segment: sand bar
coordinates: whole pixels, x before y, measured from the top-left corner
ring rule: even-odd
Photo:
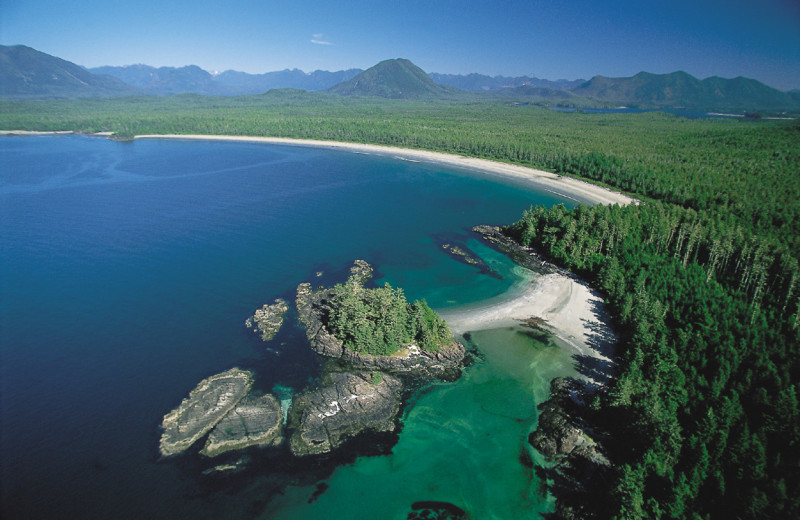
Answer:
[[[567,198],[581,202],[593,204],[616,204],[625,205],[638,202],[634,198],[591,183],[531,168],[494,161],[438,152],[377,145],[328,141],[271,137],[228,136],[212,135],[139,135],[134,139],[158,138],[167,139],[237,141],[299,146],[316,147],[390,156],[458,167],[487,174],[523,181]]]

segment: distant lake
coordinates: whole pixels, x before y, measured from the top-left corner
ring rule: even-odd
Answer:
[[[339,151],[248,143],[145,140],[125,143],[80,136],[0,137],[0,449],[2,518],[101,519],[376,518],[405,518],[412,501],[445,500],[465,509],[475,518],[535,518],[550,506],[519,457],[552,377],[574,373],[571,359],[552,343],[540,343],[512,328],[474,333],[470,343],[480,353],[458,382],[433,384],[412,394],[403,414],[401,434],[360,438],[333,456],[297,460],[284,449],[254,449],[210,461],[193,452],[166,460],[157,459],[160,420],[203,378],[236,366],[254,371],[257,388],[269,392],[277,385],[300,390],[320,375],[320,364],[292,315],[275,340],[265,344],[244,328],[244,320],[259,306],[281,296],[291,302],[298,283],[330,284],[342,281],[354,258],[364,258],[376,268],[376,281],[403,287],[409,299],[424,298],[437,309],[488,299],[511,289],[533,276],[477,240],[469,230],[475,224],[509,224],[530,206],[573,202],[514,182],[449,167]],[[503,277],[497,280],[451,258],[441,249],[441,240],[463,243],[480,255]],[[251,461],[245,472],[229,476],[204,476],[206,468],[244,456]]]

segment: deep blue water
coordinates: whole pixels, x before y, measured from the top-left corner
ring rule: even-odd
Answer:
[[[471,239],[468,229],[477,223],[510,223],[532,204],[572,203],[549,193],[536,193],[521,185],[447,167],[337,151],[246,143],[143,140],[127,144],[79,136],[0,138],[0,450],[2,518],[250,518],[267,508],[271,493],[292,478],[297,485],[316,463],[294,464],[280,454],[259,463],[242,479],[213,480],[200,475],[207,465],[191,454],[162,462],[156,457],[160,420],[203,378],[235,366],[255,370],[258,386],[267,390],[278,384],[299,389],[319,373],[319,363],[304,342],[303,332],[291,323],[267,346],[245,330],[242,322],[259,306],[281,296],[291,300],[297,284],[306,280],[325,284],[340,281],[354,258],[364,258],[378,268],[378,281],[401,285],[410,299],[425,297],[434,308],[480,300],[504,292],[515,279],[513,264]],[[447,257],[436,241],[444,237],[471,245],[504,276],[501,281]]]

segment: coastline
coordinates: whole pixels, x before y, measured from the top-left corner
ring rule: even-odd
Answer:
[[[532,168],[489,160],[438,152],[378,145],[318,140],[268,137],[186,134],[166,134],[164,135],[136,135],[133,139],[171,139],[233,141],[324,148],[371,154],[386,155],[402,159],[409,159],[457,167],[492,175],[523,181],[551,192],[579,202],[594,204],[616,204],[625,205],[639,202],[634,198],[591,183]]]
[[[609,350],[614,337],[605,321],[602,298],[584,282],[560,273],[553,273],[521,282],[501,296],[468,307],[446,309],[440,313],[456,333],[520,324],[531,319],[570,346],[575,355],[588,357],[605,362],[611,362]],[[209,140],[313,147],[389,156],[457,167],[523,182],[576,201],[592,204],[639,204],[637,199],[598,185],[536,169],[489,160],[431,151],[368,144],[274,137],[239,136],[190,134],[134,135],[134,139]],[[3,130],[0,135],[60,135],[76,133],[69,131],[42,132]],[[85,135],[108,138],[109,132]]]
[[[535,326],[546,330],[569,346],[572,354],[581,357],[586,357],[613,364],[611,352],[615,337],[609,326],[603,308],[603,299],[587,283],[560,273],[551,273],[524,280],[499,296],[476,304],[442,310],[440,313],[455,334],[534,322]]]
[[[588,358],[611,366],[615,337],[607,323],[603,299],[587,283],[561,273],[552,273],[522,282],[496,298],[463,308],[451,308],[440,312],[455,334],[522,323],[531,320],[567,344],[578,358]],[[593,204],[638,204],[638,200],[618,192],[583,181],[527,167],[439,152],[366,144],[291,138],[170,134],[166,135],[138,135],[133,139],[172,139],[234,141],[324,148],[390,156],[458,167],[487,174],[523,181],[551,192],[581,202]],[[605,380],[608,373],[594,376]]]

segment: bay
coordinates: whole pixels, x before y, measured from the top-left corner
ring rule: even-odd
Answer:
[[[145,141],[122,143],[78,135],[0,138],[0,446],[2,518],[310,518],[327,507],[328,517],[357,518],[370,502],[354,503],[352,491],[393,497],[391,515],[401,519],[411,500],[449,500],[479,517],[530,514],[547,507],[530,472],[519,461],[527,432],[536,419],[536,403],[546,396],[548,378],[569,373],[573,363],[556,347],[540,344],[513,330],[482,331],[471,338],[481,355],[458,382],[432,385],[410,397],[400,435],[358,439],[334,456],[299,462],[280,450],[250,450],[250,468],[240,475],[209,477],[202,472],[215,464],[193,453],[161,461],[156,454],[160,420],[203,378],[235,366],[254,370],[259,388],[268,392],[277,385],[298,390],[313,382],[321,370],[298,325],[292,319],[273,341],[265,345],[244,329],[243,320],[259,306],[281,296],[291,301],[298,282],[326,284],[342,281],[354,258],[363,258],[377,268],[376,282],[402,286],[410,299],[424,298],[436,309],[498,296],[526,276],[505,257],[482,245],[468,230],[472,225],[510,223],[532,204],[572,203],[548,192],[535,192],[523,184],[438,165],[321,149],[231,142]],[[442,239],[467,244],[502,277],[490,277],[442,252]],[[470,461],[462,479],[449,477],[463,461]],[[415,459],[431,462],[416,469]]]

